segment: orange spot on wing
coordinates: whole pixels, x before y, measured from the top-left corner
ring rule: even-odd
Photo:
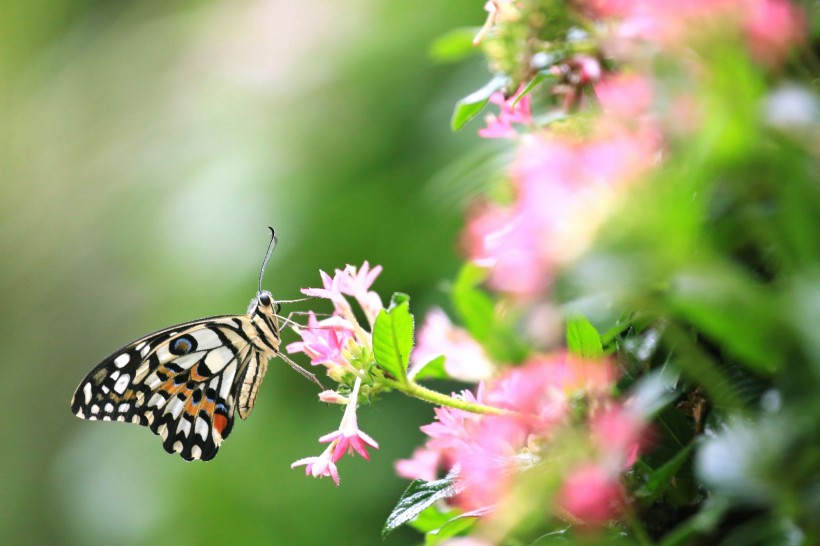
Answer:
[[[213,427],[221,436],[224,429],[227,425],[228,421],[226,417],[220,414],[215,414],[213,420]]]

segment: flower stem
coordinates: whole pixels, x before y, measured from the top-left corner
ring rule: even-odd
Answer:
[[[424,387],[412,381],[405,383],[391,382],[392,387],[406,394],[433,404],[450,407],[478,414],[499,415],[507,415],[515,413],[501,408],[465,401]]]

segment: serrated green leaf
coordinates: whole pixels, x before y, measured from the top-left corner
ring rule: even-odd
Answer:
[[[479,114],[487,104],[491,95],[505,86],[508,80],[506,76],[500,75],[496,75],[493,79],[480,89],[461,99],[456,103],[451,120],[451,130],[457,131],[463,128],[463,126]]]
[[[583,358],[594,359],[603,356],[603,350],[599,334],[592,324],[583,315],[577,315],[568,319],[567,324],[567,343],[569,352]]]
[[[433,41],[428,52],[431,59],[437,62],[444,63],[450,63],[460,61],[471,55],[477,54],[481,52],[481,48],[476,48],[473,44],[473,39],[480,29],[479,27],[459,27],[451,30],[440,36]]]
[[[415,480],[409,485],[388,517],[382,531],[383,537],[402,525],[415,518],[435,502],[452,497],[458,493],[459,489],[455,484],[456,475],[452,472],[440,480],[431,481]]]
[[[406,372],[409,361],[409,356],[413,346],[413,336],[414,330],[413,317],[409,311],[409,298],[406,294],[395,293],[392,298],[390,306],[379,313],[374,324],[373,333],[373,347],[377,365],[401,381],[406,381]]]

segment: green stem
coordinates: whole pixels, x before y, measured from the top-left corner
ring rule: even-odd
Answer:
[[[412,381],[406,383],[402,383],[397,381],[389,381],[391,387],[406,394],[433,404],[450,407],[478,414],[495,415],[510,415],[516,413],[511,411],[487,405],[465,401],[424,387]]]

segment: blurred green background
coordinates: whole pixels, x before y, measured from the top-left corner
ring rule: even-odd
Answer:
[[[0,301],[2,440],[0,452],[0,541],[4,544],[379,544],[381,525],[406,484],[393,475],[393,461],[409,455],[422,438],[417,426],[432,419],[431,407],[395,396],[361,412],[359,425],[382,444],[370,463],[346,457],[340,464],[341,488],[288,468],[293,460],[321,453],[318,436],[336,429],[339,409],[317,403],[315,387],[274,361],[249,422],[240,422],[214,462],[193,464],[165,453],[158,438],[142,427],[81,421],[68,410],[73,390],[92,366],[126,342],[161,327],[211,314],[242,313],[253,295],[270,224],[276,226],[280,241],[264,283],[279,299],[299,298],[299,287],[319,285],[319,271],[368,261],[386,267],[375,288],[386,297],[396,289],[412,294],[416,314],[443,296],[439,282],[455,273],[463,197],[448,189],[446,165],[476,146],[474,130],[453,136],[447,127],[452,103],[487,79],[482,65],[436,66],[426,55],[431,40],[453,26],[482,24],[481,2],[342,1],[118,2],[51,0],[0,3]],[[402,528],[386,544],[418,543],[416,533]]]

